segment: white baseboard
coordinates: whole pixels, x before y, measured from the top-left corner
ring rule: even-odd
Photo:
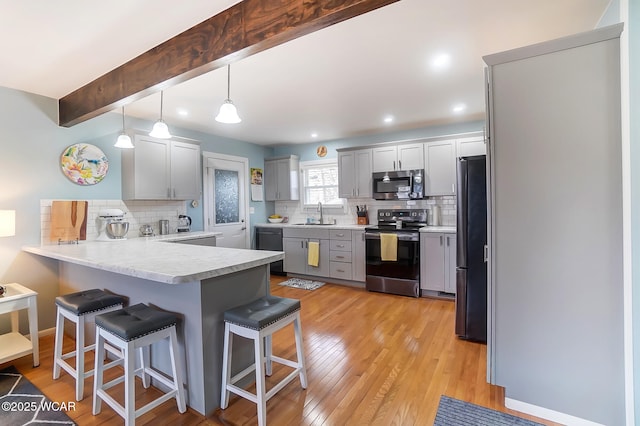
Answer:
[[[45,336],[51,335],[55,334],[55,327],[52,328],[41,330],[38,332],[38,337],[41,338]],[[30,340],[30,334],[28,334],[24,337],[28,337]]]
[[[590,421],[566,414],[520,401],[505,397],[505,406],[510,409],[551,421],[569,426],[604,426],[604,425]]]

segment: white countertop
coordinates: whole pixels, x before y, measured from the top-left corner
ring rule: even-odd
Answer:
[[[177,284],[203,280],[267,264],[284,258],[283,252],[225,248],[183,244],[174,244],[170,241],[220,235],[217,233],[191,232],[183,234],[172,234],[153,237],[141,237],[124,240],[103,242],[91,241],[68,245],[47,245],[23,247],[23,251],[50,258],[98,269],[169,284]]]
[[[373,225],[358,225],[354,224],[350,225],[305,225],[289,223],[267,223],[263,224],[256,224],[255,227],[269,227],[282,228],[286,227],[305,228],[337,229],[354,230],[363,230],[368,227],[375,226]],[[456,226],[425,226],[420,228],[420,232],[441,233],[456,233]]]
[[[371,225],[343,224],[329,225],[300,224],[291,223],[260,223],[254,225],[257,227],[270,227],[279,228],[290,227],[301,228],[332,229],[355,230],[363,230],[368,227],[373,226]]]
[[[454,226],[426,226],[419,229],[420,233],[456,233],[456,227]]]

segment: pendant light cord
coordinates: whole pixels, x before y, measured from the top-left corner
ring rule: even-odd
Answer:
[[[164,119],[163,118],[163,91],[161,91],[161,109],[160,120]]]
[[[124,133],[125,127],[125,115],[124,106],[122,106],[122,120],[123,126],[122,124],[123,129],[123,133]]]
[[[230,63],[228,66],[228,94],[227,99],[230,99]]]

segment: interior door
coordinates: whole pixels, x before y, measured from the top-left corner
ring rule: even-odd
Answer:
[[[248,159],[244,158],[210,153],[205,153],[206,160],[205,187],[205,223],[207,231],[219,232],[223,235],[216,237],[216,245],[221,247],[238,248],[250,248],[247,216],[248,204]]]

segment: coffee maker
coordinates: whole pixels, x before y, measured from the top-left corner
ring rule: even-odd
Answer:
[[[186,215],[179,215],[178,217],[178,221],[177,232],[189,232],[191,228],[192,221],[190,217]]]

